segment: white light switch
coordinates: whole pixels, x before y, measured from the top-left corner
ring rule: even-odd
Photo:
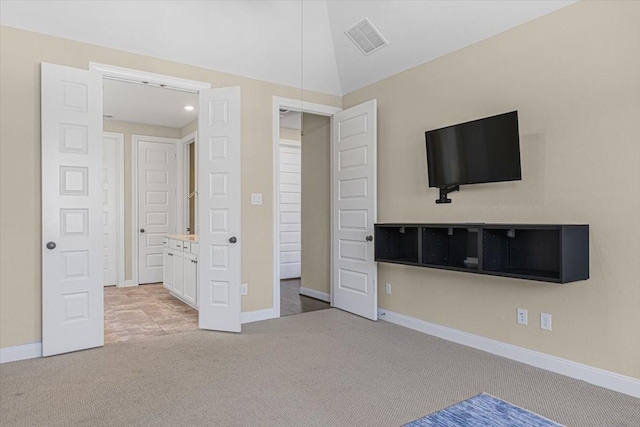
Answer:
[[[252,205],[262,205],[262,194],[260,193],[252,193],[251,197],[251,201]]]

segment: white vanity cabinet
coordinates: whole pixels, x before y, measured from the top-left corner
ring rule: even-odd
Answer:
[[[197,255],[189,253],[185,253],[184,256],[183,270],[184,286],[183,299],[192,305],[197,305],[197,263],[198,259]]]
[[[183,296],[184,288],[184,259],[183,252],[178,250],[174,250],[173,255],[172,264],[172,268],[173,284],[172,291],[176,296],[181,297]]]
[[[190,235],[169,235],[163,239],[164,250],[163,255],[163,284],[173,295],[195,308],[198,308],[198,271],[197,267],[199,246],[197,242],[197,237]]]
[[[173,251],[165,247],[163,250],[163,283],[164,287],[170,291],[174,290],[173,289],[173,265],[172,261],[173,257]]]

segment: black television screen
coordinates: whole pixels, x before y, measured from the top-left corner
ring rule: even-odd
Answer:
[[[426,132],[426,144],[429,186],[442,188],[456,185],[504,181],[521,180],[521,172],[518,121],[517,111],[468,122]]]

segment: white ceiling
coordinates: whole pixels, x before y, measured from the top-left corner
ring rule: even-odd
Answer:
[[[115,120],[176,128],[182,128],[198,118],[198,95],[191,93],[133,83],[103,79],[103,114],[114,116],[105,120]],[[194,106],[194,110],[188,111],[183,108],[188,105]]]
[[[564,7],[578,0],[415,0],[237,1],[57,1],[1,0],[0,5],[0,24],[166,59],[262,80],[338,95],[342,95]],[[368,17],[389,42],[389,46],[365,57],[343,32]]]

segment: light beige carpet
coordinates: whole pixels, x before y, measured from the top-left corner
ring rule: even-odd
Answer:
[[[406,329],[386,322],[372,322],[334,309],[330,309],[246,325],[240,335],[196,331],[108,345],[103,348],[54,357],[17,362],[0,365],[0,426],[131,426],[397,426],[473,396],[483,391],[569,426],[640,426],[640,400]]]

